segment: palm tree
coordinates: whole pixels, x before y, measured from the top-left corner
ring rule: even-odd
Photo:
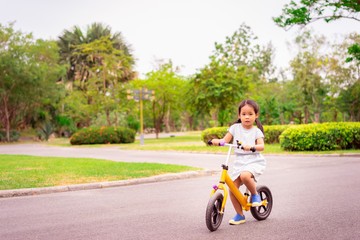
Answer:
[[[61,61],[63,63],[69,63],[69,67],[67,73],[67,80],[73,82],[77,81],[82,82],[86,82],[89,76],[89,73],[87,69],[91,67],[92,63],[88,61],[87,55],[80,55],[78,54],[74,55],[74,52],[79,45],[86,43],[90,43],[101,38],[101,37],[110,36],[109,38],[113,43],[114,48],[122,51],[127,56],[131,57],[131,65],[134,65],[134,61],[132,57],[130,46],[126,44],[120,32],[117,32],[113,34],[111,32],[111,28],[100,23],[94,23],[87,26],[87,30],[85,34],[78,26],[74,26],[72,30],[64,30],[63,34],[59,38],[58,43]],[[132,79],[136,76],[136,73],[132,71],[131,67],[127,67],[124,71],[123,76],[117,81],[123,82],[128,81]]]

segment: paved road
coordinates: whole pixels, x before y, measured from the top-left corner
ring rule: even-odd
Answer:
[[[218,176],[214,176],[120,187],[0,199],[0,239],[237,239],[241,238],[258,239],[357,239],[360,234],[360,157],[338,157],[266,156],[268,163],[267,171],[261,178],[259,184],[267,184],[273,192],[274,202],[273,211],[268,219],[260,222],[255,220],[250,213],[246,213],[247,223],[239,226],[228,226],[227,221],[235,215],[229,200],[227,204],[223,223],[216,232],[211,233],[207,230],[204,217],[211,186],[218,182]],[[18,150],[14,145],[1,145],[0,153],[15,154],[28,154],[31,150],[33,155],[47,155],[56,156],[61,155],[98,157],[97,151],[101,152],[102,158],[125,161],[155,161],[185,164],[217,170],[225,155],[125,151],[109,148],[103,149],[63,148],[28,145]]]

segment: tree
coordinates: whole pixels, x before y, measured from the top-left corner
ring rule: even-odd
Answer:
[[[298,99],[300,108],[303,108],[304,116],[304,123],[308,123],[308,119],[311,118],[313,122],[320,122],[320,113],[327,91],[327,87],[322,77],[323,67],[323,61],[325,61],[320,52],[321,45],[324,45],[324,37],[311,36],[311,32],[305,31],[302,35],[298,36],[295,41],[299,48],[299,52],[295,58],[291,63],[291,67],[293,74],[293,79],[292,83],[297,91],[293,92],[294,98]],[[311,115],[311,109],[314,114],[314,119]]]
[[[89,77],[89,73],[88,69],[91,68],[93,63],[90,61],[89,63],[89,57],[85,54],[74,54],[78,46],[84,44],[88,44],[95,41],[105,37],[109,36],[109,40],[113,43],[113,48],[123,52],[123,54],[131,59],[130,66],[134,65],[134,60],[131,53],[130,46],[126,44],[120,32],[117,32],[113,34],[111,32],[111,28],[102,24],[98,23],[94,23],[86,27],[88,28],[85,34],[78,26],[74,26],[72,30],[65,30],[63,34],[59,38],[58,43],[60,51],[61,61],[64,63],[68,63],[69,67],[67,73],[67,80],[73,82],[77,81],[82,83],[87,81]],[[120,81],[125,82],[132,79],[136,78],[136,73],[129,69],[125,68],[120,77],[119,75]]]
[[[196,74],[193,80],[195,100],[194,104],[197,108],[199,112],[209,114],[213,111],[215,118],[212,120],[219,121],[221,126],[222,126],[229,121],[229,115],[233,116],[236,111],[233,107],[234,103],[238,103],[248,89],[248,85],[251,79],[247,72],[247,67],[245,66],[236,69],[232,66],[228,66],[227,64],[222,64],[214,59],[212,59],[211,63],[203,68],[200,73]]]
[[[34,40],[31,34],[24,34],[13,29],[14,24],[12,23],[7,26],[0,25],[0,117],[0,124],[6,128],[8,142],[10,140],[9,135],[10,128],[15,128],[26,119],[33,118],[41,107],[50,103],[56,98],[58,92],[56,90],[56,82],[64,72],[62,66],[57,64],[59,57],[56,43],[52,41]]]
[[[139,80],[142,82],[141,87],[156,91],[154,92],[155,99],[150,102],[147,101],[144,105],[147,111],[152,118],[153,124],[155,128],[156,138],[158,138],[158,135],[161,131],[166,118],[167,114],[174,115],[175,112],[181,111],[180,104],[184,99],[184,79],[177,74],[175,69],[171,61],[167,62],[169,63],[165,63],[160,66],[159,69],[152,71],[146,74],[146,80]]]
[[[360,21],[360,0],[302,0],[299,2],[291,1],[290,4],[286,4],[282,10],[282,14],[278,17],[273,18],[274,22],[280,27],[288,29],[295,25],[306,25],[319,20],[323,20],[326,22],[330,22],[341,18],[345,19],[349,19],[357,21]],[[346,61],[356,61],[360,62],[360,45],[357,43],[349,47],[348,50],[349,56]]]
[[[360,94],[360,90],[359,86],[360,80],[360,61],[348,61],[344,62],[347,58],[346,49],[360,43],[360,35],[353,33],[344,37],[344,41],[340,44],[336,44],[332,53],[328,58],[329,60],[327,66],[327,78],[329,79],[331,88],[330,89],[329,97],[328,101],[331,108],[334,113],[332,118],[336,121],[338,116],[338,112],[342,113],[345,115],[342,119],[343,121],[348,113],[350,121],[360,121]]]
[[[262,47],[256,43],[257,38],[251,30],[249,26],[242,24],[234,33],[231,37],[226,37],[225,43],[215,43],[215,49],[214,53],[210,58],[210,63],[200,70],[192,80],[195,93],[195,105],[199,110],[205,114],[212,114],[214,120],[222,126],[236,118],[236,105],[241,99],[250,94],[253,89],[259,84],[267,82],[273,73],[274,69],[272,62],[273,49],[271,43],[266,47]]]
[[[360,0],[339,0],[335,1],[327,0],[302,0],[299,2],[291,1],[290,4],[286,4],[282,10],[282,14],[278,17],[274,17],[273,19],[278,26],[288,29],[295,25],[306,25],[315,21],[322,20],[329,22],[342,18],[352,19],[353,20],[360,21]]]
[[[78,45],[75,49],[73,54],[78,57],[81,56],[87,56],[84,60],[89,64],[83,67],[83,68],[88,74],[87,80],[74,83],[76,94],[70,94],[71,101],[77,100],[79,104],[76,108],[76,111],[83,110],[82,115],[80,116],[86,117],[86,125],[90,125],[91,117],[95,117],[100,111],[106,114],[108,125],[111,126],[112,122],[110,118],[110,113],[115,112],[115,125],[117,125],[117,111],[122,108],[120,107],[125,105],[125,90],[122,84],[125,79],[123,78],[125,71],[132,71],[132,58],[128,56],[121,50],[114,48],[114,42],[110,41],[110,36],[106,36],[91,42]]]

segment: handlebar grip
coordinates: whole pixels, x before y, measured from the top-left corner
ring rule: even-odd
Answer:
[[[221,146],[225,146],[225,141],[220,141],[219,145]]]
[[[256,148],[255,147],[251,147],[250,150],[252,152],[256,152]],[[244,148],[245,147],[241,146],[241,149],[244,150]]]

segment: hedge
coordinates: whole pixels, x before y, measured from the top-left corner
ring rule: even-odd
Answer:
[[[284,130],[290,127],[290,125],[265,125],[267,126],[262,126],[264,127],[265,137],[264,141],[268,144],[277,143],[279,143],[279,137]],[[210,140],[215,138],[219,139],[224,137],[226,135],[228,127],[217,127],[213,128],[210,128],[206,129],[202,132],[201,139],[206,143]]]
[[[265,140],[264,138],[265,143],[271,144],[274,143],[278,143],[280,142],[279,138],[283,131],[290,127],[292,125],[265,125],[263,126],[265,134]]]
[[[89,128],[85,128],[78,131],[71,136],[70,142],[72,145],[91,144],[97,144],[118,143],[131,143],[135,141],[135,136],[136,132],[132,129],[120,127],[91,127]]]
[[[341,149],[360,149],[360,123],[356,122],[356,123],[343,122],[341,123],[330,123],[298,125],[290,127],[283,132],[280,137],[281,146],[286,150],[293,151],[317,151]]]
[[[18,141],[18,140],[20,137],[19,133],[15,130],[10,130],[9,134],[10,138],[10,142],[13,142]],[[6,131],[1,130],[0,133],[0,142],[7,141]]]
[[[202,132],[201,137],[202,141],[207,144],[208,141],[212,139],[218,139],[222,138],[226,135],[228,127],[213,127],[215,128],[210,128],[206,129]]]

